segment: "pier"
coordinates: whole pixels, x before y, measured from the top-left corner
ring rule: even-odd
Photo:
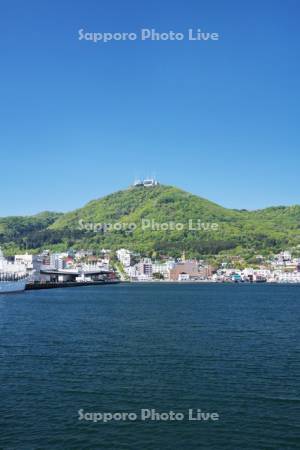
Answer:
[[[55,282],[38,282],[30,283],[26,284],[25,290],[40,290],[44,289],[65,288],[69,288],[96,285],[106,285],[117,284],[121,281],[117,280],[103,280],[99,281],[92,281],[74,282],[70,281],[60,282],[59,281]]]

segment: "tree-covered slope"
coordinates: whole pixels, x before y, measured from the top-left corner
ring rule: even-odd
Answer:
[[[235,211],[227,209],[207,200],[171,186],[164,186],[160,185],[150,188],[140,187],[119,191],[97,200],[91,201],[84,207],[63,215],[52,225],[52,228],[73,227],[78,227],[78,221],[81,220],[103,223],[118,221],[139,221],[143,218],[152,218],[162,222],[173,220],[179,222],[187,221],[188,218],[197,218],[205,220],[231,220],[239,217],[239,214]]]
[[[300,206],[271,208],[251,212],[226,209],[214,203],[171,186],[157,186],[153,188],[133,188],[117,192],[101,199],[92,201],[82,208],[60,217],[50,228],[58,230],[88,228],[92,225],[106,224],[119,222],[125,224],[136,224],[136,229],[131,232],[122,231],[116,231],[105,233],[90,232],[82,241],[86,246],[91,243],[95,246],[102,244],[114,248],[124,245],[138,251],[177,254],[184,250],[193,255],[217,253],[221,251],[241,251],[250,253],[276,251],[291,245],[296,245],[300,234],[299,223]],[[153,220],[155,224],[172,223],[185,225],[182,230],[156,230],[151,228],[143,229],[142,220]],[[201,223],[200,229],[191,230],[189,226],[191,222],[194,229]]]
[[[0,242],[21,247],[37,249],[48,247],[61,250],[70,247],[99,249],[104,247],[115,249],[123,246],[145,254],[158,254],[179,255],[184,249],[190,257],[227,252],[251,255],[259,252],[267,254],[300,244],[300,206],[267,208],[263,210],[252,211],[227,209],[205,199],[171,186],[160,185],[151,188],[139,187],[123,190],[90,202],[82,208],[66,214],[42,217],[0,219]],[[14,233],[9,232],[9,223],[13,223]],[[149,221],[153,221],[153,226],[149,226]]]
[[[9,253],[13,253],[16,250],[35,247],[36,236],[38,240],[43,232],[60,217],[61,214],[46,211],[33,216],[20,216],[0,217],[0,243]]]

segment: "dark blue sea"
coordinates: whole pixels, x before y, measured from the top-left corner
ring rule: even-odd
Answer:
[[[4,450],[90,450],[94,449],[131,450],[194,450],[198,449],[259,450],[284,450],[300,448],[300,364],[300,286],[293,285],[183,284],[121,284],[113,286],[97,286],[27,292],[0,296],[0,448]],[[85,413],[128,412],[137,414],[138,420],[102,422],[80,419],[79,410]],[[139,420],[140,409],[153,409],[157,412],[181,412],[184,420]],[[189,409],[219,414],[219,420],[189,421],[187,415]]]

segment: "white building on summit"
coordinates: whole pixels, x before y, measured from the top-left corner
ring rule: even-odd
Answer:
[[[136,179],[134,182],[133,186],[136,187],[153,187],[158,185],[159,184],[157,180],[153,177],[149,178],[141,179]]]

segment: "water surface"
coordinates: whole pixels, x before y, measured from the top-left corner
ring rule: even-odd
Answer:
[[[0,375],[1,379],[0,426],[0,448],[23,450],[139,449],[143,450],[176,449],[280,450],[300,448],[299,433],[300,385],[299,349],[300,335],[299,319],[300,307],[300,285],[145,284],[98,286],[28,292],[0,297]],[[139,412],[142,408],[154,408],[158,411],[179,411],[185,413],[190,408],[219,413],[221,420],[213,422],[156,422],[95,423],[78,420],[78,410],[97,412],[131,411]]]

